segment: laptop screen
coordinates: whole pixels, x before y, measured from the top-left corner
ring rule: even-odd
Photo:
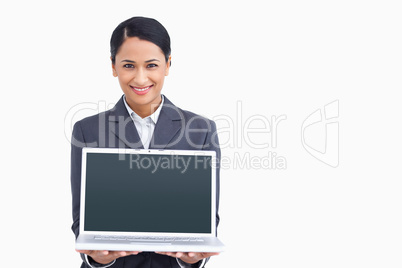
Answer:
[[[174,155],[140,154],[94,153],[88,152],[86,164],[85,203],[85,212],[84,231],[130,232],[194,233],[211,233],[211,173],[211,156],[201,155]]]

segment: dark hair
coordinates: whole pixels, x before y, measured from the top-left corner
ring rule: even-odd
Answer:
[[[165,56],[166,61],[167,63],[171,52],[170,43],[170,38],[168,33],[164,26],[156,20],[151,18],[141,17],[132,17],[119,24],[113,32],[111,37],[110,44],[110,49],[112,62],[114,65],[116,55],[119,49],[125,40],[129,37],[137,37],[140,39],[148,41],[153,43],[161,49]]]

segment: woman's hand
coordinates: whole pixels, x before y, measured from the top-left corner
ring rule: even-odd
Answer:
[[[178,258],[185,262],[189,264],[193,264],[198,262],[203,259],[206,258],[217,255],[219,255],[219,253],[210,253],[190,252],[156,252],[156,253],[169,256],[172,257]]]
[[[107,251],[101,250],[103,251],[95,250],[76,250],[77,252],[85,254],[89,256],[96,262],[100,264],[107,264],[118,258],[123,257],[130,255],[136,255],[141,252],[139,251]]]

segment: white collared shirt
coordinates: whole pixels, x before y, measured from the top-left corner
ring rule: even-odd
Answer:
[[[155,127],[156,124],[158,120],[162,107],[164,103],[164,96],[162,95],[162,99],[161,103],[155,112],[148,116],[144,118],[142,118],[131,109],[127,103],[124,96],[124,98],[123,98],[125,106],[133,121],[137,130],[139,136],[144,147],[144,149],[148,149]]]

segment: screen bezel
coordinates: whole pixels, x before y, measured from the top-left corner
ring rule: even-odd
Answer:
[[[170,236],[181,237],[213,237],[216,233],[216,155],[216,151],[198,150],[166,150],[144,149],[113,148],[94,148],[84,147],[82,151],[81,183],[81,193],[80,216],[80,233],[87,235],[125,236],[155,236],[166,237]],[[162,155],[195,156],[209,156],[212,158],[211,173],[211,224],[210,233],[183,233],[149,232],[127,232],[95,231],[88,231],[84,230],[85,222],[85,205],[86,179],[87,155],[89,153],[104,153],[121,154],[122,157],[134,154],[153,155],[151,154]]]

